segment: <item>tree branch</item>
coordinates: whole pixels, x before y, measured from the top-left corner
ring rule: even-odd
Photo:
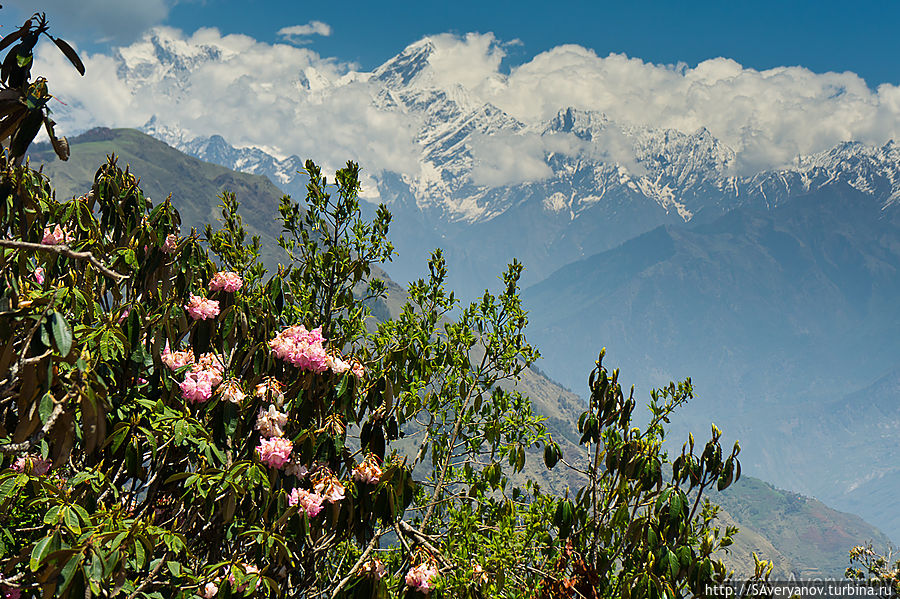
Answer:
[[[343,587],[349,582],[351,578],[357,570],[365,561],[371,553],[380,537],[384,531],[379,531],[371,540],[362,554],[350,570],[350,571],[337,585],[331,593],[331,599],[335,599]]]
[[[64,256],[79,260],[86,260],[106,276],[118,280],[122,280],[130,277],[116,272],[105,266],[89,251],[79,252],[73,250],[67,245],[52,245],[26,242],[22,241],[6,239],[0,239],[0,247],[15,249],[40,251]]]

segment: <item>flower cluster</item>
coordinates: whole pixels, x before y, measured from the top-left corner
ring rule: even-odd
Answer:
[[[418,565],[410,569],[406,575],[405,579],[406,585],[426,595],[431,592],[439,575],[438,570],[434,564],[427,562]]]
[[[45,277],[45,272],[43,267],[37,267],[34,272],[34,276],[35,280],[38,284],[43,284]]]
[[[185,376],[184,380],[179,385],[183,397],[194,402],[205,402],[212,397],[213,390],[222,383],[224,372],[224,365],[222,359],[211,353],[202,354],[199,361],[195,361],[193,352],[189,349],[181,351],[171,352],[168,343],[161,356],[162,362],[173,372],[182,367],[190,365],[190,370]]]
[[[384,564],[378,559],[370,559],[362,564],[360,571],[363,575],[369,577],[379,580],[385,576],[386,572]]]
[[[63,229],[58,223],[52,231],[49,227],[45,227],[41,243],[45,245],[57,245],[70,243],[73,239],[73,235],[68,230]]]
[[[277,469],[283,468],[289,461],[293,447],[291,441],[282,437],[274,437],[270,439],[262,439],[259,446],[256,449],[257,454],[262,462]]]
[[[288,422],[287,414],[278,411],[274,405],[270,405],[267,410],[261,407],[257,418],[256,428],[260,431],[261,435],[267,438],[276,437],[281,437],[285,434],[283,428]]]
[[[309,332],[304,325],[295,325],[287,328],[276,335],[269,344],[274,353],[278,358],[302,369],[318,373],[329,371],[340,374],[350,371],[358,379],[362,377],[364,373],[363,365],[357,360],[347,361],[338,353],[333,351],[329,352],[324,347],[325,339],[322,335],[321,326]]]
[[[197,296],[192,293],[189,298],[189,302],[184,306],[189,315],[195,320],[205,320],[218,316],[220,310],[218,301],[212,300]]]
[[[14,471],[25,473],[29,473],[36,476],[43,476],[49,472],[52,464],[51,460],[42,458],[38,455],[29,454],[18,457],[11,467]]]
[[[294,488],[288,498],[289,505],[294,506],[299,505],[302,512],[309,518],[313,518],[321,512],[323,503],[325,498],[317,493],[304,490],[305,489]]]
[[[246,396],[237,380],[228,380],[219,389],[220,396],[226,401],[236,404],[240,404],[244,400]]]
[[[211,581],[205,584],[203,594],[203,599],[213,599],[218,594],[219,590],[218,586],[215,582]]]
[[[176,251],[178,242],[176,234],[169,234],[166,238],[164,243],[161,248],[164,253],[171,254]]]
[[[302,324],[289,327],[277,334],[275,338],[268,343],[277,357],[290,363],[302,369],[318,373],[324,372],[329,368],[326,361],[328,357],[323,344],[325,340],[321,333],[321,327],[308,331]]]
[[[164,365],[174,372],[179,368],[195,362],[193,351],[189,350],[171,352],[170,347],[167,340],[166,345],[161,355],[161,359]]]
[[[243,281],[237,273],[228,271],[220,271],[215,274],[210,283],[209,287],[211,291],[216,291],[221,290],[232,293],[237,291],[243,286]]]
[[[353,478],[358,482],[370,484],[376,484],[379,482],[383,472],[377,462],[378,458],[373,454],[369,453],[365,460],[354,469]]]
[[[335,503],[345,498],[345,486],[326,467],[315,473],[314,490],[330,503]]]

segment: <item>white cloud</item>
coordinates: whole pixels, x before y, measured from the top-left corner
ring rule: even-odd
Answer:
[[[104,42],[129,43],[138,37],[149,28],[164,21],[168,15],[171,2],[166,0],[142,0],[135,2],[116,0],[43,0],[39,3],[29,0],[11,0],[8,4],[29,16],[36,10],[46,13],[51,26],[51,32],[68,40],[73,39],[84,41],[90,39]]]
[[[304,43],[309,40],[304,40],[301,38],[313,35],[330,36],[332,31],[331,26],[321,21],[313,20],[304,25],[295,25],[282,28],[276,33],[281,37],[293,43]]]
[[[418,123],[403,113],[378,111],[372,104],[373,89],[347,65],[322,57],[309,50],[284,44],[265,44],[243,35],[223,35],[215,29],[202,29],[190,35],[165,27],[157,28],[136,43],[119,49],[114,56],[84,54],[87,75],[82,79],[51,44],[39,46],[36,64],[49,79],[52,92],[68,106],[55,105],[61,130],[70,132],[97,126],[142,127],[153,115],[164,125],[182,130],[189,136],[220,134],[234,145],[276,148],[283,156],[293,154],[318,161],[327,169],[337,168],[350,159],[359,161],[371,175],[385,169],[412,173],[416,168],[416,150],[413,140]]]
[[[534,132],[510,133],[504,132],[487,135],[481,134],[472,136],[469,147],[474,163],[472,174],[473,183],[490,187],[506,185],[515,185],[545,179],[554,173],[545,161],[549,155],[558,154],[574,158],[585,158],[610,163],[618,163],[635,175],[643,174],[646,170],[635,160],[632,144],[617,127],[601,131],[590,143],[570,133],[551,133],[542,135]]]
[[[561,46],[539,55],[511,72],[504,87],[496,89],[490,100],[514,116],[526,121],[550,119],[563,106],[603,112],[613,121],[623,124],[643,125],[692,132],[703,126],[736,152],[740,171],[749,172],[790,163],[798,155],[824,150],[843,140],[855,140],[878,145],[900,135],[897,86],[883,85],[873,91],[854,73],[814,73],[802,67],[783,67],[762,71],[745,68],[731,59],[719,58],[704,61],[695,67],[656,65],[613,53],[604,59],[580,46]]]
[[[51,91],[69,106],[55,105],[61,125],[69,131],[94,126],[139,126],[155,115],[164,124],[197,136],[219,133],[233,144],[276,148],[281,155],[296,154],[336,168],[349,159],[358,160],[371,175],[387,170],[416,175],[420,151],[414,140],[421,124],[416,116],[395,108],[379,110],[373,100],[379,89],[352,65],[324,57],[303,47],[263,43],[244,35],[223,35],[215,29],[202,29],[190,35],[171,28],[157,28],[111,55],[84,55],[88,73],[82,80],[54,47],[41,46],[35,69],[50,77]],[[855,73],[814,73],[802,67],[783,67],[762,71],[746,68],[732,60],[718,57],[695,65],[656,65],[618,54],[601,57],[589,49],[574,45],[558,46],[503,74],[504,45],[491,34],[440,35],[429,38],[435,49],[422,76],[414,84],[445,88],[465,102],[489,102],[537,131],[561,109],[569,107],[604,112],[614,123],[676,129],[690,133],[703,126],[735,151],[739,171],[746,173],[792,163],[798,155],[825,150],[846,139],[875,145],[900,136],[900,87],[885,84],[873,90]],[[552,151],[611,160],[639,173],[629,141],[612,127],[593,145],[569,136],[488,134],[469,140],[477,181],[489,185],[536,180],[549,174],[544,157]],[[322,28],[311,21],[285,36]]]

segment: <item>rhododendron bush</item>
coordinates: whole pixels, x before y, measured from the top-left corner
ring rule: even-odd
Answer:
[[[397,319],[374,324],[367,306],[384,293],[384,284],[370,277],[372,263],[390,259],[387,210],[380,209],[372,223],[361,220],[357,204],[358,168],[350,163],[331,186],[312,163],[306,207],[285,197],[281,209],[287,264],[271,275],[258,263],[258,240],[247,243],[233,195],[223,195],[223,228],[181,233],[178,212],[168,200],[154,206],[142,193],[135,177],[111,158],[97,173],[92,190],[71,200],[55,199],[45,178],[26,167],[4,166],[0,215],[5,240],[19,240],[2,250],[0,400],[0,513],[13,515],[0,518],[0,585],[44,596],[219,596],[249,594],[310,597],[317,591],[372,596],[432,594],[442,579],[437,559],[448,569],[452,552],[435,539],[448,529],[448,503],[487,496],[498,485],[497,464],[507,458],[520,469],[524,448],[541,441],[545,433],[525,399],[502,390],[495,383],[513,377],[537,355],[520,334],[526,322],[517,297],[518,265],[511,267],[503,294],[486,296],[451,319],[457,301],[442,288],[445,271],[439,252],[431,259],[431,277],[411,285],[410,300]],[[392,449],[406,432],[409,442]]]

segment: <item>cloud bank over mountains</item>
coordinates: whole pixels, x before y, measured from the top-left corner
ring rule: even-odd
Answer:
[[[442,89],[468,107],[492,104],[523,124],[520,135],[474,137],[474,182],[491,186],[539,179],[549,173],[543,158],[549,152],[602,154],[628,168],[637,168],[629,148],[610,133],[607,148],[587,147],[580,140],[540,135],[546,123],[565,107],[602,112],[619,127],[646,126],[693,132],[703,127],[736,152],[735,174],[748,174],[793,163],[799,154],[811,154],[848,140],[878,145],[900,137],[900,87],[884,84],[873,90],[855,73],[816,73],[798,66],[756,71],[726,58],[714,58],[695,65],[656,65],[618,54],[603,57],[578,45],[558,46],[506,71],[503,64],[507,45],[489,33],[464,35],[440,34],[427,38],[435,49],[403,85],[416,89]],[[140,127],[152,119],[189,137],[219,134],[236,146],[257,146],[277,156],[311,157],[332,168],[354,158],[373,174],[386,170],[415,176],[421,167],[417,135],[422,128],[421,113],[385,101],[382,83],[357,67],[293,45],[264,43],[243,35],[222,35],[217,29],[201,29],[191,34],[159,26],[146,33],[141,40],[106,54],[83,55],[88,75],[81,79],[55,48],[39,47],[37,69],[49,78],[52,92],[65,104],[53,103],[65,131],[72,132],[98,125]],[[301,34],[325,34],[325,24],[309,23]]]

